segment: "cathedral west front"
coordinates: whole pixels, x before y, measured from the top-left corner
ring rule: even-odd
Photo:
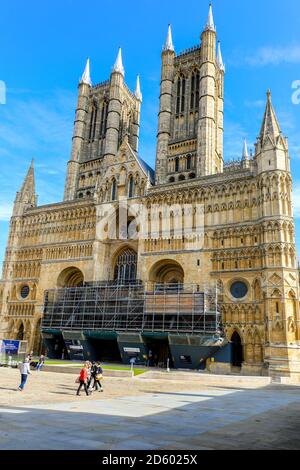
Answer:
[[[68,163],[63,201],[43,206],[37,204],[33,161],[15,199],[0,288],[0,338],[26,340],[30,351],[46,351],[49,357],[90,358],[127,363],[134,356],[137,363],[147,363],[153,355],[156,365],[207,370],[217,372],[278,376],[298,379],[300,375],[299,287],[292,203],[292,180],[287,138],[283,134],[272,103],[271,92],[267,91],[265,111],[253,154],[249,154],[246,142],[239,160],[226,163],[223,152],[223,124],[225,68],[210,5],[209,14],[198,45],[176,54],[170,25],[162,54],[155,172],[142,158],[139,152],[139,136],[142,96],[139,77],[133,92],[126,85],[121,49],[108,80],[98,84],[91,83],[89,60],[79,83],[71,155]],[[186,234],[186,217],[189,210],[191,229],[199,228],[195,221],[200,207],[201,235],[194,244]],[[145,217],[139,218],[141,207]]]

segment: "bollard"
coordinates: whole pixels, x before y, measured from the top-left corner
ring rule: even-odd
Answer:
[[[170,372],[169,361],[170,363],[169,357],[167,360],[167,372]]]

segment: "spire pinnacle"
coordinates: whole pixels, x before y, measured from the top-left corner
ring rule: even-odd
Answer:
[[[92,86],[92,84],[90,74],[90,60],[88,57],[86,64],[84,72],[80,81],[80,83],[82,83],[86,84],[90,86]]]
[[[23,182],[22,188],[23,188],[28,185],[29,181],[31,186],[32,184],[34,189],[34,186],[35,183],[34,178],[34,159],[32,159],[29,167],[27,173]]]
[[[163,51],[170,51],[174,52],[174,47],[172,37],[172,31],[170,23],[168,26],[168,32],[166,41],[163,47]]]
[[[218,43],[217,58],[217,62],[219,67],[221,71],[225,72],[225,67],[222,56],[221,49],[221,45],[219,40]]]
[[[248,160],[249,158],[248,147],[246,139],[244,139],[243,151],[242,156],[243,160]]]
[[[216,30],[216,28],[214,24],[213,13],[212,7],[212,3],[210,3],[209,8],[209,10],[207,22],[205,26],[205,31],[210,30],[215,32]]]
[[[267,135],[269,135],[273,137],[277,137],[281,134],[281,130],[272,104],[271,97],[271,92],[269,89],[267,92],[267,102],[264,116],[260,132],[260,136],[259,136],[263,141]]]
[[[139,75],[137,75],[136,84],[135,92],[134,93],[137,99],[141,102],[142,102],[142,96],[140,84],[140,79]]]
[[[125,72],[123,65],[122,58],[122,53],[121,46],[118,51],[118,53],[116,61],[113,68],[113,72],[115,72],[119,73],[124,76]]]
[[[35,185],[34,166],[34,162],[32,159],[30,166],[24,179],[23,183],[19,192],[17,192],[13,211],[13,215],[16,216],[22,215],[24,211],[27,207],[32,207],[36,206],[37,198],[35,191]]]

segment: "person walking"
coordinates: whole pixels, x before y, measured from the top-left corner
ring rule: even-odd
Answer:
[[[87,386],[90,393],[92,393],[93,389],[91,386],[91,385],[93,378],[92,376],[93,366],[96,363],[88,361],[88,375]]]
[[[99,392],[103,392],[103,388],[100,381],[103,377],[103,370],[99,361],[94,365],[93,376],[94,380],[93,387],[95,390],[96,392],[98,389],[98,385],[99,387]]]
[[[149,350],[148,354],[147,367],[152,367],[153,363],[153,355],[152,350]]]
[[[23,391],[25,385],[27,381],[28,376],[30,373],[30,364],[29,357],[26,357],[23,362],[23,363],[20,364],[21,382],[19,387],[18,388],[19,391]]]
[[[80,391],[83,386],[86,393],[87,396],[90,395],[87,385],[88,379],[88,372],[89,364],[87,361],[82,369],[81,369],[79,377],[79,385],[76,396],[80,396]]]
[[[33,352],[32,349],[28,355],[29,362],[31,362],[33,357]]]
[[[41,355],[37,364],[35,368],[36,371],[40,371],[43,366],[45,362],[45,356],[43,355]]]
[[[94,360],[93,362],[89,362],[88,373],[88,379],[87,386],[90,391],[94,390],[93,389],[91,386],[92,381],[93,379],[95,364]]]

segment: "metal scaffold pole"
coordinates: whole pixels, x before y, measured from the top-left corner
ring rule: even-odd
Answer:
[[[67,328],[71,330],[101,330],[165,332],[180,334],[217,334],[220,330],[220,298],[218,286],[205,286],[201,290],[198,285],[188,284],[162,284],[156,283],[144,285],[139,281],[126,284],[119,284],[115,282],[89,283],[82,287],[65,288],[46,292],[42,328]]]

